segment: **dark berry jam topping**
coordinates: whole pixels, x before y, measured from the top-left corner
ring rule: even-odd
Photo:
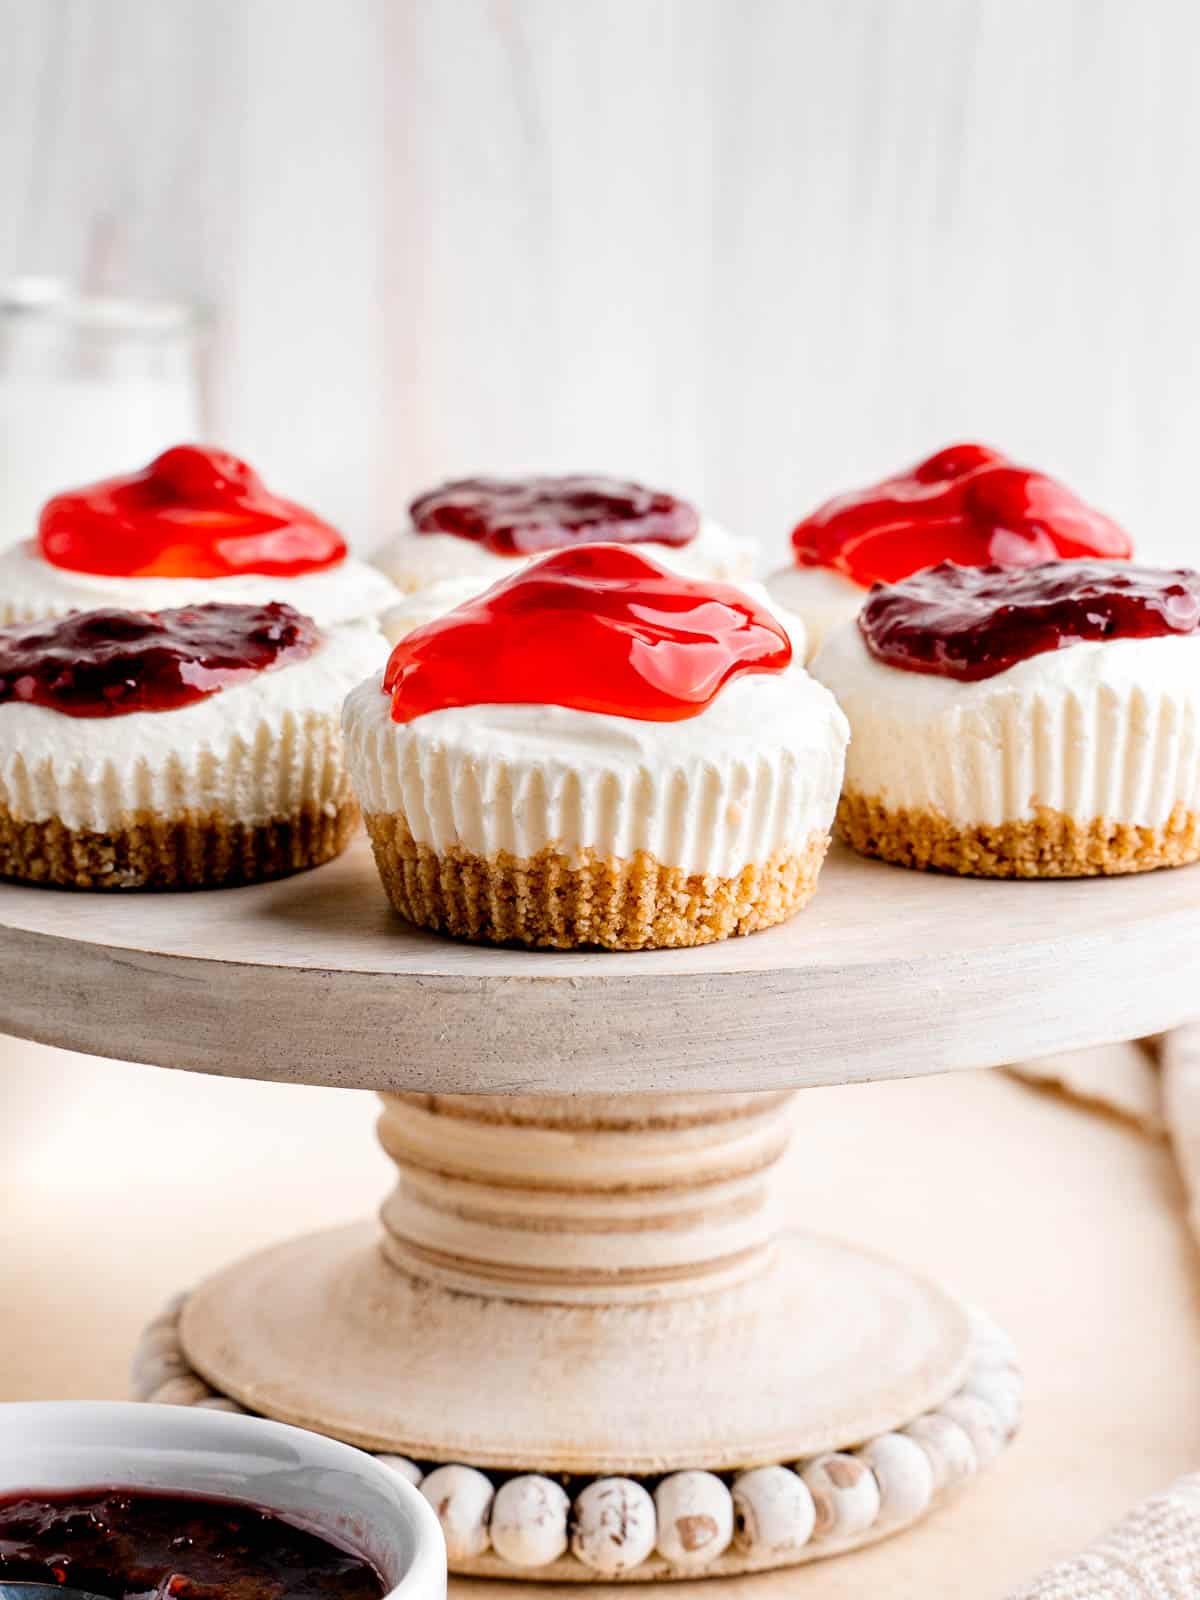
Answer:
[[[579,475],[517,479],[474,478],[450,482],[415,499],[409,509],[417,533],[445,533],[472,541],[501,556],[526,556],[589,542],[632,544],[651,541],[678,547],[691,541],[699,530],[699,515],[693,506],[667,493],[651,490],[632,482],[604,477]]]
[[[201,700],[256,674],[310,656],[320,639],[315,623],[284,603],[249,606],[212,603],[151,614],[114,609],[73,613],[61,619],[0,627],[0,700],[39,704],[74,717],[109,717],[138,712],[171,710]]]
[[[0,1500],[0,1581],[58,1585],[117,1600],[379,1600],[385,1591],[382,1579],[366,1562],[268,1512],[237,1503],[116,1489],[98,1489],[71,1493],[31,1493]]]
[[[946,448],[906,472],[871,487],[831,499],[798,524],[791,536],[798,565],[831,568],[866,588],[875,582],[894,583],[925,567],[944,561],[966,566],[1025,566],[1062,558],[1129,558],[1133,547],[1126,533],[1107,517],[1084,504],[1068,488],[1046,475],[1017,465],[998,452],[978,444],[962,443]]]
[[[992,677],[1031,657],[1084,642],[1194,634],[1200,629],[1200,573],[1186,569],[1171,570],[1092,560],[1056,561],[1029,567],[964,567],[944,562],[892,586],[873,588],[858,617],[858,627],[871,654],[891,667],[970,682]]]
[[[560,551],[522,569],[481,596],[402,638],[389,658],[384,683],[396,722],[407,722],[434,710],[482,704],[548,704],[648,721],[682,720],[700,714],[730,679],[745,673],[781,672],[792,661],[791,645],[784,630],[765,609],[730,585],[684,580],[628,547],[601,543]]]
[[[271,494],[249,465],[230,454],[199,446],[179,445],[163,453],[144,470],[56,496],[47,502],[39,518],[38,547],[44,559],[57,567],[92,574],[135,578],[158,577],[215,578],[251,574],[289,578],[330,567],[345,559],[348,547],[340,534],[303,507]]]

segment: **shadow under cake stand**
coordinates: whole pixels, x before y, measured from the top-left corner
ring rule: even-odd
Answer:
[[[235,1263],[196,1289],[148,1337],[160,1397],[228,1401],[393,1456],[479,1468],[497,1482],[516,1472],[560,1477],[575,1496],[600,1477],[634,1477],[649,1486],[689,1469],[720,1475],[746,1506],[752,1468],[814,1462],[821,1519],[803,1546],[771,1536],[769,1505],[712,1561],[667,1540],[622,1578],[740,1572],[831,1555],[899,1530],[997,1452],[1016,1426],[1020,1382],[1006,1337],[940,1287],[863,1249],[796,1228],[776,1209],[773,1171],[788,1142],[795,1089],[985,1066],[1156,1032],[1190,1019],[1200,981],[1200,869],[1088,882],[991,883],[915,874],[833,850],[814,904],[782,928],[701,949],[627,954],[531,952],[458,944],[409,928],[389,912],[362,842],[336,863],[271,885],[202,894],[94,896],[0,886],[0,1030],[60,1047],[192,1071],[375,1090],[384,1099],[379,1135],[399,1174],[381,1220],[300,1237]],[[535,1569],[514,1566],[493,1550],[451,1561],[458,1571],[563,1580],[608,1576],[569,1553]],[[906,1481],[893,1437],[905,1429],[934,1468],[924,1486]],[[702,1495],[712,1478],[675,1486]]]

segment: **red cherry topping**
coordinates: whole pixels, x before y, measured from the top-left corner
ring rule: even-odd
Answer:
[[[56,496],[46,503],[39,520],[38,545],[44,560],[64,569],[108,576],[214,578],[247,574],[290,577],[331,567],[346,558],[347,546],[341,535],[305,508],[271,494],[251,466],[230,454],[200,446],[179,445],[163,453],[144,470]]]
[[[675,546],[687,544],[699,530],[699,518],[695,508],[667,493],[651,490],[632,482],[597,476],[560,476],[508,480],[485,478],[466,479],[447,483],[415,499],[409,509],[417,533],[448,533],[475,542],[501,556],[525,556],[588,542],[631,544],[650,541]]]
[[[875,582],[896,582],[927,566],[948,560],[964,566],[1024,566],[1060,558],[1102,557],[1129,558],[1133,548],[1127,535],[1110,519],[1082,503],[1066,486],[1040,473],[1016,465],[999,453],[979,444],[961,443],[942,450],[908,471],[863,490],[831,499],[798,524],[792,535],[797,564],[834,569],[866,588]]]
[[[997,566],[967,567],[946,563],[924,570],[894,585],[874,587],[858,617],[858,627],[871,654],[891,667],[967,681],[990,678],[1030,657],[1089,641],[1195,634],[1200,628],[1200,573],[1187,569],[1171,570],[1092,560],[1071,560],[1018,568]]]
[[[262,672],[310,656],[320,639],[315,623],[284,603],[250,606],[212,603],[153,614],[114,609],[70,613],[66,618],[0,628],[0,700],[39,704],[74,717],[89,718],[171,710],[196,702]]]
[[[405,723],[434,710],[481,704],[548,704],[648,721],[679,721],[699,714],[731,679],[744,673],[782,672],[792,660],[792,647],[783,629],[765,609],[730,585],[684,580],[626,546],[595,544],[556,552],[503,580],[478,598],[413,631],[396,645],[388,663],[383,688],[392,697],[392,720]]]

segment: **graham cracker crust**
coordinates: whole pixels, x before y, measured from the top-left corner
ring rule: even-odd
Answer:
[[[479,941],[557,948],[589,946],[627,950],[692,946],[759,931],[789,918],[812,898],[830,837],[814,831],[797,853],[783,852],[732,877],[690,873],[664,865],[646,851],[629,860],[603,857],[588,849],[570,857],[550,847],[522,860],[503,852],[486,859],[458,847],[440,853],[413,840],[403,820],[388,814],[367,814],[366,821],[380,874],[393,907],[410,922],[444,933]]]
[[[57,818],[29,823],[0,806],[0,876],[29,883],[90,890],[162,890],[235,886],[281,877],[319,865],[338,855],[349,842],[359,819],[357,804],[348,799],[326,810],[315,806],[294,815],[250,826],[217,814],[161,816],[149,811],[133,813],[124,828],[111,832],[70,829]]]
[[[858,852],[903,866],[973,876],[1013,878],[1062,878],[1129,874],[1189,864],[1200,859],[1200,812],[1177,806],[1163,827],[1143,827],[1097,818],[1086,824],[1050,807],[1036,807],[1032,818],[995,826],[981,825],[963,829],[932,812],[889,808],[878,798],[848,791],[841,799],[837,819],[838,835]]]

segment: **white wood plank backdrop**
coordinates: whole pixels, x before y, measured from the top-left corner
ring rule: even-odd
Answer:
[[[1193,492],[1200,413],[1199,7],[1188,0],[479,0],[0,0],[0,271],[68,271],[103,286],[193,294],[217,309],[212,431],[370,538],[396,520],[410,491],[445,472],[535,465],[633,471],[688,490],[778,554],[790,520],[817,497],[960,435],[979,435],[1061,472],[1129,523],[1149,550],[1200,557]]]

